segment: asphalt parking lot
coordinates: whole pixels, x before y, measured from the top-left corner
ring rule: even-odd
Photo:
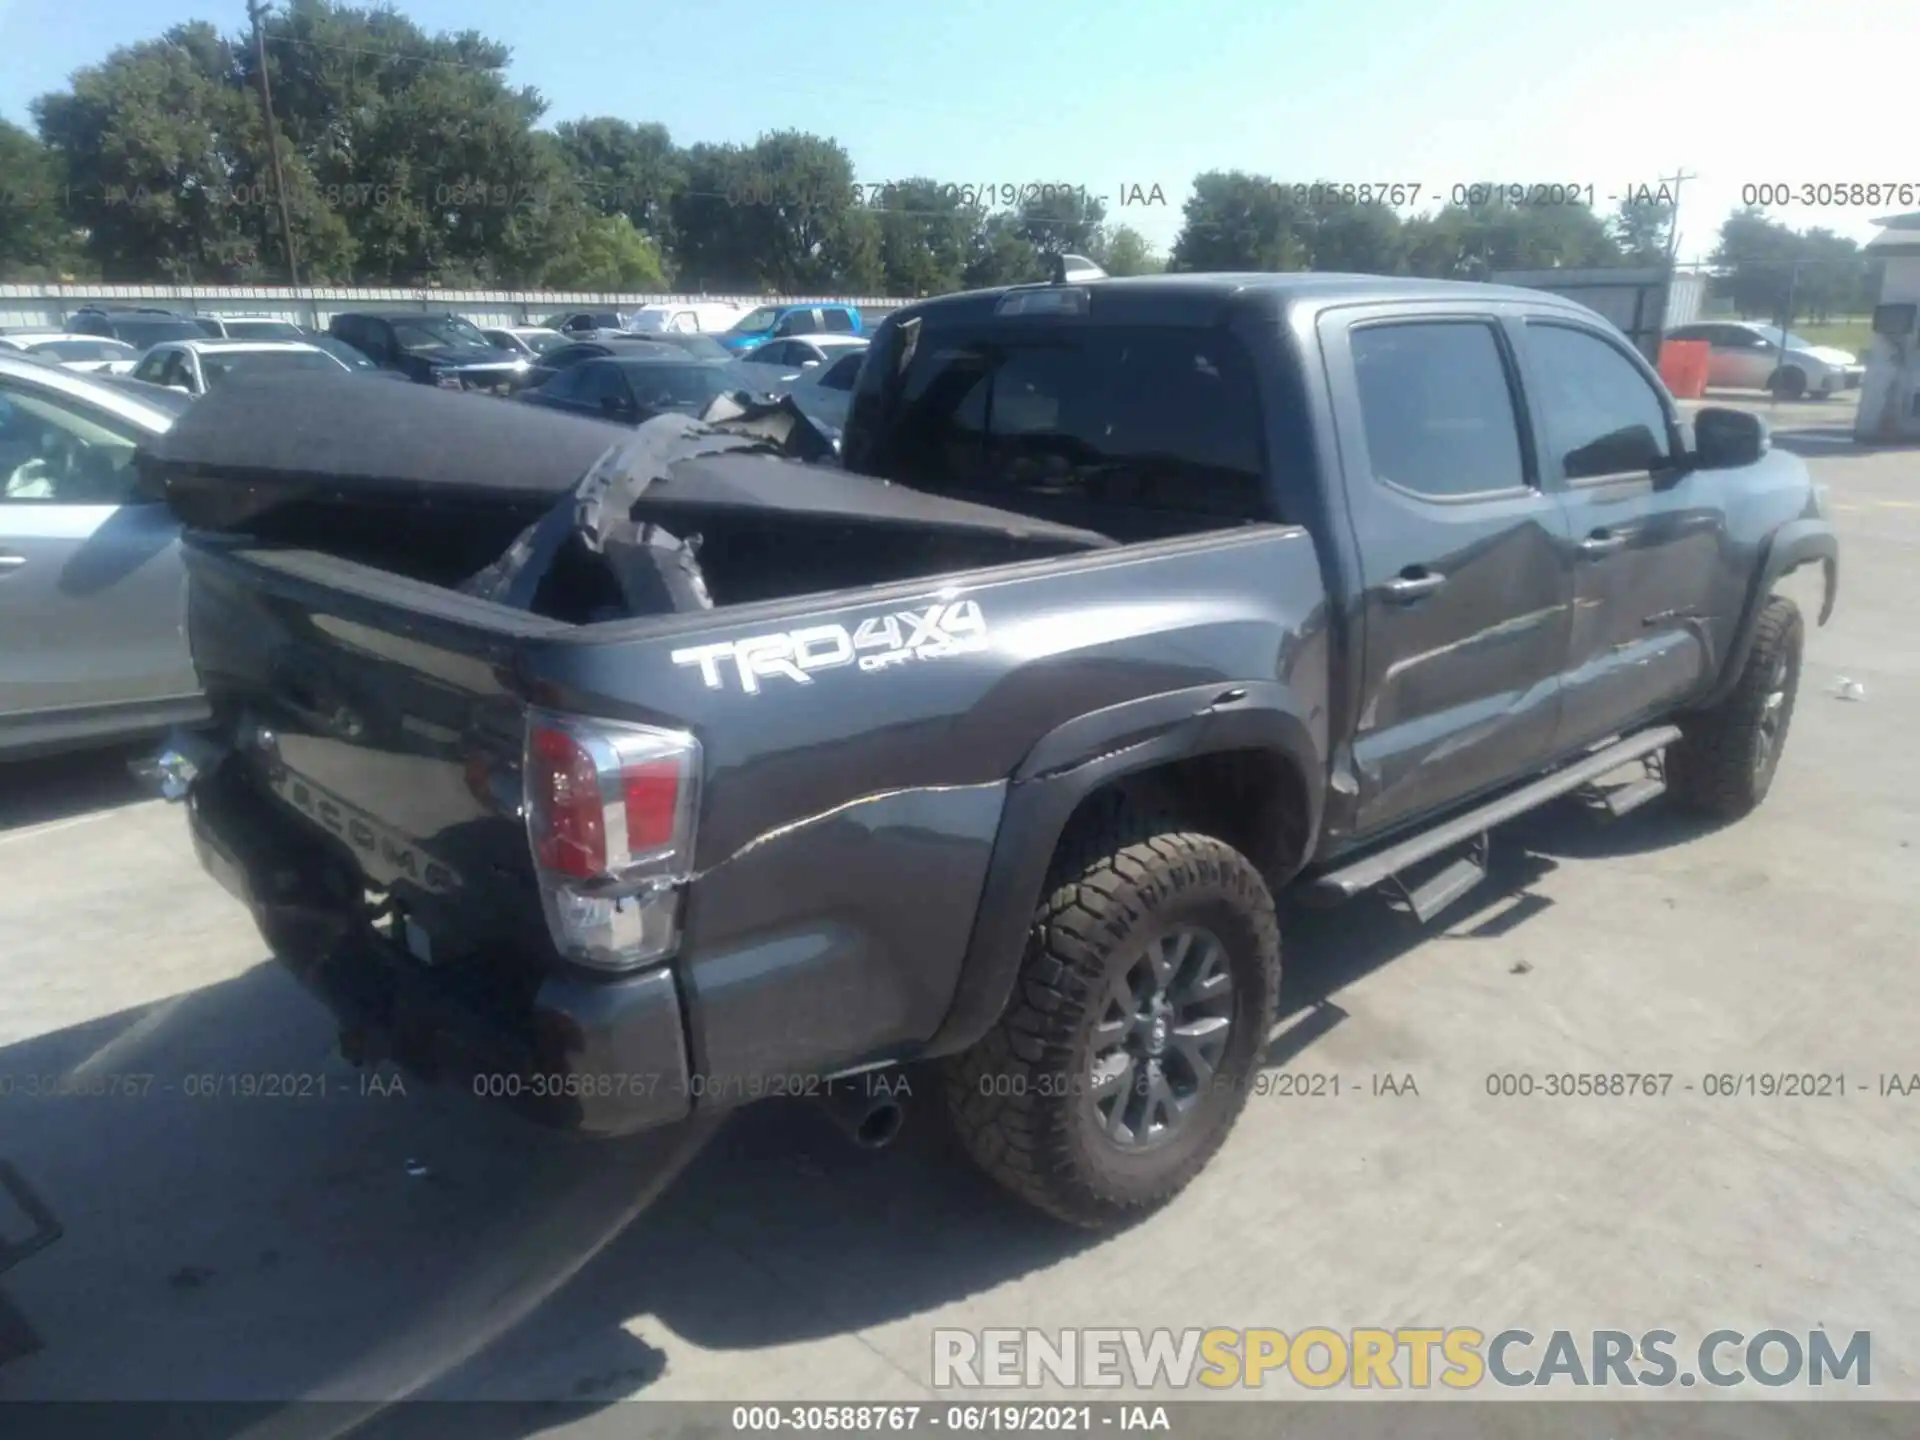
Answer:
[[[1654,805],[1610,825],[1562,804],[1495,835],[1496,878],[1427,933],[1378,902],[1286,917],[1288,1019],[1271,1052],[1275,1070],[1341,1076],[1339,1098],[1256,1095],[1220,1159],[1173,1207],[1124,1235],[1093,1241],[1029,1216],[973,1175],[925,1115],[888,1152],[855,1152],[814,1113],[780,1105],[612,1145],[573,1144],[530,1131],[459,1094],[366,1084],[336,1057],[329,1019],[267,960],[249,921],[193,863],[178,811],[134,791],[116,754],[0,770],[0,1036],[0,1148],[53,1203],[67,1233],[3,1282],[44,1347],[0,1367],[0,1399],[499,1399],[462,1428],[477,1440],[543,1432],[542,1401],[930,1398],[933,1327],[1478,1325],[1484,1329],[1871,1330],[1873,1398],[1920,1398],[1920,1096],[1882,1095],[1880,1076],[1919,1073],[1920,643],[1911,622],[1920,557],[1920,451],[1858,451],[1811,404],[1774,423],[1830,487],[1843,547],[1842,599],[1832,625],[1813,632],[1787,755],[1768,804],[1744,824],[1711,831]],[[1551,1070],[1669,1072],[1664,1097],[1552,1099],[1490,1096],[1488,1075]],[[1820,1098],[1707,1097],[1705,1075],[1844,1072],[1845,1094]],[[199,1096],[197,1076],[319,1076],[327,1093],[273,1100]],[[31,1077],[119,1077],[116,1094],[38,1098]]]

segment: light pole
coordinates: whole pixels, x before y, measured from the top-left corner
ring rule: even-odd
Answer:
[[[262,21],[267,7],[259,0],[248,0],[248,12],[253,31],[259,91],[270,156],[290,283],[297,292],[300,283],[296,250],[272,104]]]

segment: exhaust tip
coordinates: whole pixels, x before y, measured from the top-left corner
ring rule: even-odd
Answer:
[[[904,1108],[894,1101],[880,1101],[872,1107],[853,1130],[853,1139],[860,1148],[875,1150],[887,1147],[897,1138],[903,1126]]]

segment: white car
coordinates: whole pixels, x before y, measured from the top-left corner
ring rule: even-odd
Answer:
[[[114,339],[48,331],[0,335],[0,344],[17,351],[53,361],[67,368],[87,373],[127,374],[131,371],[141,352],[133,345]]]
[[[821,426],[836,443],[845,427],[853,392],[867,349],[865,345],[835,347],[835,353],[828,363],[804,369],[797,377],[776,384],[772,393],[789,395],[810,420]]]
[[[570,341],[569,337],[556,330],[538,326],[509,326],[482,328],[482,334],[496,347],[530,361]]]
[[[305,338],[305,332],[299,324],[281,317],[261,315],[238,315],[232,316],[197,314],[191,318],[213,338],[258,341],[297,341]]]
[[[1771,324],[1729,322],[1699,322],[1674,329],[1663,337],[1669,341],[1705,341],[1710,345],[1707,384],[1715,388],[1763,389],[1792,400],[1809,394],[1824,397],[1861,385],[1865,369],[1858,357],[1844,350],[1818,345]]]
[[[346,363],[319,347],[304,342],[219,340],[164,341],[145,352],[132,372],[131,378],[198,396],[236,373],[257,374],[296,372],[325,373],[354,373]]]
[[[833,362],[850,353],[864,353],[870,342],[869,337],[821,333],[768,341],[739,356],[737,362],[755,377],[757,388],[778,392],[816,368],[827,369]]]
[[[674,302],[645,305],[628,317],[627,328],[637,333],[719,333],[730,329],[746,312],[745,307],[721,302]]]

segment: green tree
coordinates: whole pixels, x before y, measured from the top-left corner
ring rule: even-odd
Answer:
[[[1430,215],[1416,217],[1405,224],[1405,266],[1409,272],[1433,278],[1484,280],[1493,272],[1505,270],[1600,267],[1620,263],[1620,252],[1605,223],[1585,205],[1524,206],[1498,201],[1483,205],[1449,205]]]
[[[1130,226],[1122,224],[1116,227],[1108,237],[1102,264],[1111,276],[1127,276],[1157,273],[1165,268],[1165,261],[1153,251],[1144,236]]]
[[[247,124],[233,47],[203,23],[173,27],[162,39],[114,50],[103,63],[76,71],[69,91],[42,96],[33,102],[34,117],[68,201],[71,222],[86,233],[86,251],[107,280],[221,281],[248,277],[259,270],[267,234],[264,212],[248,204],[238,187],[247,177],[235,147]]]
[[[987,216],[972,241],[972,250],[963,274],[965,288],[982,288],[1041,280],[1047,276],[1045,263],[1016,214],[1010,211],[999,211]]]
[[[1407,261],[1407,239],[1399,213],[1387,204],[1342,200],[1314,206],[1306,219],[1305,238],[1311,268],[1317,271],[1380,274],[1402,273]]]
[[[511,87],[504,77],[510,50],[474,32],[433,36],[392,10],[359,9],[322,0],[291,0],[286,11],[268,21],[267,44],[277,118],[290,136],[292,153],[313,175],[317,202],[295,215],[296,236],[334,216],[352,238],[359,279],[371,283],[540,283],[545,270],[583,230],[589,211],[560,140],[534,128],[546,107],[536,89]],[[245,80],[252,81],[251,51],[241,60]]]
[[[687,152],[688,185],[675,208],[674,224],[683,283],[718,290],[804,293],[836,288],[874,292],[884,283],[882,230],[877,216],[858,200],[848,153],[836,142],[801,132],[785,131],[762,136],[752,145],[696,145]]]
[[[1649,197],[1624,199],[1608,223],[1610,232],[1626,263],[1637,266],[1650,266],[1664,263],[1667,257],[1677,210],[1672,202]]]
[[[1172,248],[1168,269],[1183,271],[1292,271],[1306,268],[1310,259],[1306,207],[1294,203],[1291,193],[1278,187],[1269,177],[1238,171],[1210,171],[1194,177],[1193,192],[1183,206],[1183,225]]]
[[[580,187],[586,203],[603,216],[622,215],[665,250],[673,245],[672,215],[675,202],[687,186],[686,155],[673,144],[667,127],[653,123],[634,123],[608,116],[559,123],[555,132],[568,165]]]
[[[614,291],[644,291],[665,289],[666,272],[659,248],[623,214],[594,216],[585,223],[569,248],[547,266],[543,283],[558,289]]]
[[[1717,272],[1713,286],[1715,294],[1730,300],[1741,315],[1771,319],[1784,313],[1799,248],[1798,238],[1790,228],[1767,219],[1757,207],[1748,207],[1731,214],[1721,227],[1718,243],[1709,260]]]
[[[79,239],[69,222],[62,167],[36,136],[18,126],[0,119],[0,280],[19,282],[51,282],[75,271],[82,263]]]
[[[1104,203],[1080,190],[1061,189],[1050,193],[1036,193],[1020,203],[1016,217],[1016,229],[1040,255],[1075,254],[1096,258],[1105,250],[1107,241]]]
[[[875,206],[879,231],[879,256],[885,292],[892,297],[916,297],[950,292],[964,286],[967,267],[978,244],[985,216],[981,206],[966,204],[955,190],[916,176],[882,192]]]

